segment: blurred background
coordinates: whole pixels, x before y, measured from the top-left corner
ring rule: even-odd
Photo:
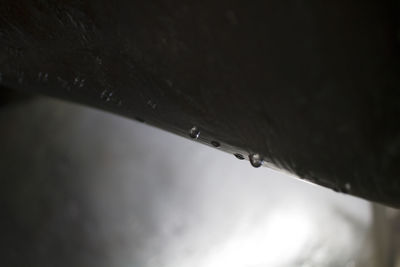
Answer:
[[[400,216],[398,211],[310,184],[283,173],[266,168],[254,169],[247,160],[239,160],[231,155],[135,121],[93,109],[52,99],[36,97],[10,104],[2,104],[0,111],[0,181],[1,215],[0,224],[0,266],[79,266],[152,267],[156,266],[177,267],[287,267],[291,266],[400,267]]]

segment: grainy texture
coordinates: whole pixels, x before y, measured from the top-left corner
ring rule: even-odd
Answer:
[[[198,141],[208,143],[214,140],[221,144],[220,149],[245,155],[260,153],[271,164],[294,173],[301,177],[330,188],[394,206],[400,206],[400,182],[399,178],[400,154],[398,55],[398,8],[395,1],[253,1],[143,1],[5,0],[0,3],[0,69],[1,85],[9,88],[41,93],[91,105],[130,117],[136,118],[185,136],[194,125],[202,131]]]

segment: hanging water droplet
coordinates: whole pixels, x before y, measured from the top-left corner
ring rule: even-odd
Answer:
[[[144,123],[145,121],[143,118],[136,116],[133,118],[140,122]]]
[[[344,187],[346,192],[350,192],[351,190],[351,184],[347,182],[346,184],[345,182],[345,187]]]
[[[84,87],[85,81],[85,79],[82,79],[79,85],[80,88]]]
[[[102,99],[106,102],[110,102],[111,101],[115,102],[115,98],[113,97],[114,93],[113,91],[108,91],[110,90],[106,89],[101,93],[100,98]],[[85,80],[82,80],[80,85],[82,85],[82,87]]]
[[[108,97],[107,95],[106,102],[107,102],[111,101],[113,94],[112,90],[110,93],[109,91]]]
[[[260,154],[256,153],[249,155],[249,159],[252,166],[256,168],[261,167],[263,163],[263,160]]]
[[[211,141],[211,144],[215,147],[220,147],[220,143],[217,141]]]
[[[149,100],[147,101],[147,105],[149,105],[152,109],[156,109],[157,108],[157,104],[153,102],[151,101],[153,100]]]
[[[107,92],[107,90],[106,90],[102,91],[102,92],[100,96],[100,97],[102,100],[105,96]]]
[[[197,139],[200,135],[200,131],[198,127],[197,126],[193,126],[190,130],[189,132],[189,136],[194,139]]]
[[[245,158],[242,154],[238,153],[235,153],[234,155],[237,159],[242,160],[246,159]]]

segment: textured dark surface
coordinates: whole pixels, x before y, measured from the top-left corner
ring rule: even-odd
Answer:
[[[400,206],[400,181],[398,175],[400,160],[398,54],[399,50],[397,16],[398,10],[394,1],[337,1],[331,2],[311,1],[197,1],[43,1],[4,0],[0,4],[0,70],[1,84],[9,88],[41,93],[91,105],[133,118],[137,118],[173,132],[186,136],[194,124],[201,130],[199,141],[209,143],[214,140],[221,144],[220,149],[233,153],[260,153],[268,161],[301,177],[330,188],[394,206]]]

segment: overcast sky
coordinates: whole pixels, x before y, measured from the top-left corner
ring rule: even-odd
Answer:
[[[367,202],[300,181],[285,174],[265,168],[253,169],[249,162],[237,160],[234,156],[140,123],[96,110],[49,99],[37,99],[29,103],[10,107],[0,111],[0,121],[3,125],[0,142],[3,153],[0,159],[2,202],[5,206],[1,222],[3,258],[17,265],[34,266],[105,266],[128,267],[134,266],[209,267],[224,267],[299,266],[305,262],[310,266],[353,266],[360,249],[369,249],[365,244],[371,220],[370,206]]]

